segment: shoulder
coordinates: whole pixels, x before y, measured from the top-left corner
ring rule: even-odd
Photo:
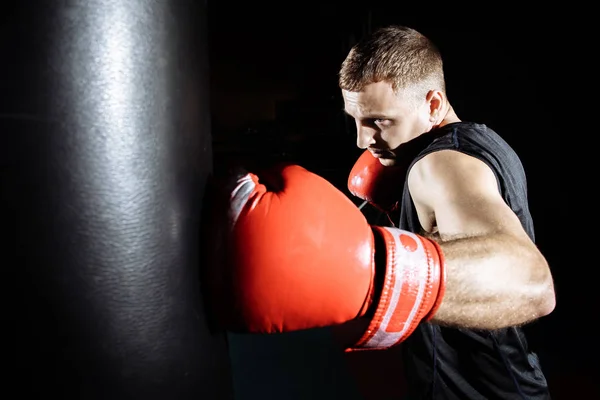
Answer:
[[[493,174],[493,172],[489,165],[482,159],[462,151],[453,149],[443,149],[428,153],[415,162],[409,173],[409,180],[415,181],[416,180],[427,182],[433,184],[435,183],[440,184],[462,177],[462,178],[473,177],[482,174],[486,175]]]
[[[491,191],[498,193],[498,183],[496,175],[491,166],[483,160],[461,151],[450,149],[445,149],[429,153],[417,161],[409,171],[408,180],[409,189],[413,198],[429,203],[437,199],[446,199],[452,197],[482,194]]]
[[[412,163],[409,175],[412,181],[425,179],[429,184],[431,179],[439,178],[460,177],[464,173],[483,173],[490,178],[490,174],[501,180],[507,175],[522,174],[522,164],[518,155],[506,140],[493,129],[484,124],[472,122],[458,122],[443,126],[433,133],[434,138]]]

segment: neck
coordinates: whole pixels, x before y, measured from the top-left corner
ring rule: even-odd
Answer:
[[[461,121],[458,117],[453,108],[453,107],[448,104],[445,108],[445,110],[441,115],[439,121],[438,121],[434,124],[434,128],[441,127],[451,123],[459,122]]]

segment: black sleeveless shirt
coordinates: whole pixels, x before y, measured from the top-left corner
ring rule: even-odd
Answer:
[[[506,400],[519,399],[546,400],[550,398],[546,380],[540,368],[538,356],[529,349],[523,330],[517,327],[492,331],[480,331],[442,327],[431,323],[422,323],[403,344],[404,367],[408,382],[409,400],[433,399],[438,400]],[[410,165],[409,168],[422,157],[432,152],[449,149],[465,153],[484,161],[496,175],[499,189],[505,201],[517,215],[528,235],[535,240],[532,219],[528,208],[526,176],[520,159],[506,141],[485,125],[466,122],[457,122],[432,131],[434,138]],[[417,233],[422,230],[406,182],[401,203],[399,228]]]

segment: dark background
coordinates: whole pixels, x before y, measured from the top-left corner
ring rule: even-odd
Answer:
[[[337,84],[337,74],[340,63],[358,38],[381,25],[398,24],[413,26],[438,44],[445,60],[449,98],[461,119],[485,123],[502,135],[519,152],[528,175],[530,206],[536,228],[537,242],[550,264],[556,283],[557,307],[551,315],[527,327],[531,347],[538,353],[556,399],[599,399],[596,335],[593,320],[596,301],[588,273],[589,257],[583,250],[576,255],[570,250],[576,224],[567,218],[570,203],[584,205],[575,196],[585,196],[584,190],[575,191],[568,171],[576,157],[566,151],[567,142],[581,131],[573,122],[575,97],[570,93],[582,60],[578,52],[584,38],[574,31],[573,11],[562,8],[526,11],[516,6],[493,4],[463,10],[429,4],[417,6],[399,2],[370,2],[366,5],[351,7],[342,3],[282,3],[266,5],[213,2],[208,4],[212,125],[216,169],[222,168],[230,160],[266,161],[285,156],[328,178],[344,192],[348,170],[359,153],[354,144],[354,131],[341,112],[343,105]],[[326,349],[328,332],[314,331],[276,337],[231,336],[235,381],[239,398],[352,398],[357,389],[342,358]],[[393,369],[394,357],[389,356],[386,369]],[[585,10],[577,10],[576,18],[585,18]],[[391,388],[396,382],[384,381]]]

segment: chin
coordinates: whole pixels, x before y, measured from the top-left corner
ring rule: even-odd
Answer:
[[[393,166],[396,164],[396,160],[395,159],[383,158],[379,158],[379,162],[384,166],[389,167],[389,166]]]

